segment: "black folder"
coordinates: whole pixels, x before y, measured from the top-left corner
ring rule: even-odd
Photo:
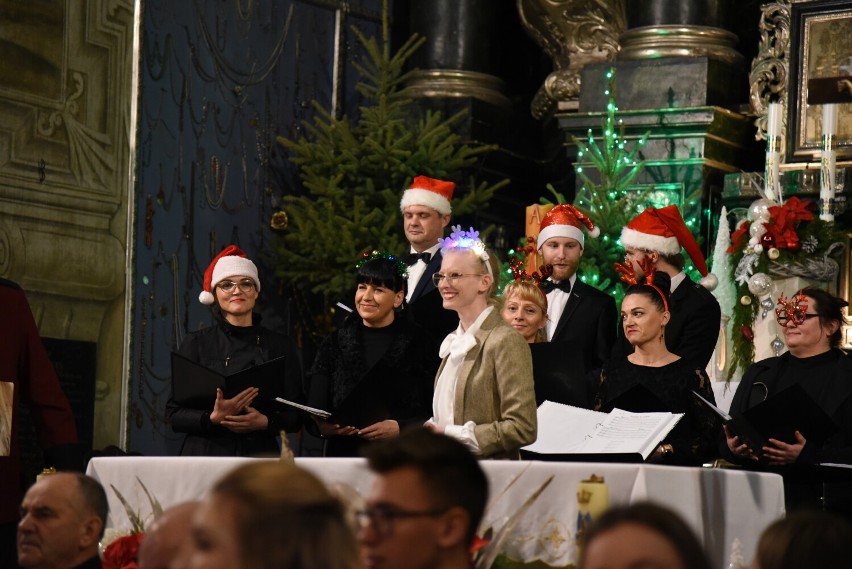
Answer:
[[[546,400],[586,408],[590,406],[589,386],[580,350],[570,343],[562,342],[542,342],[530,344],[533,367],[535,396],[537,405],[541,405]]]
[[[729,415],[711,405],[714,410],[737,436],[760,458],[763,454],[762,447],[768,444],[768,439],[771,438],[792,444],[796,442],[794,433],[798,430],[808,442],[820,447],[838,428],[833,421],[799,384],[794,384],[761,402],[742,413],[733,412]]]
[[[180,405],[196,409],[212,409],[216,396],[216,388],[223,388],[224,398],[231,398],[249,387],[259,388],[259,394],[252,406],[264,410],[272,408],[274,398],[283,395],[282,389],[283,381],[286,371],[286,357],[280,357],[256,366],[250,367],[227,376],[206,367],[176,352],[172,352],[172,398]]]
[[[629,388],[609,399],[604,406],[606,410],[611,410],[616,408],[635,413],[668,412],[672,412],[672,409],[664,402],[657,395],[644,385],[640,384],[635,384]]]

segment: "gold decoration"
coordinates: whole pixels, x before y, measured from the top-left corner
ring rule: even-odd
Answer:
[[[752,298],[751,297],[747,295],[743,295],[740,299],[740,303],[745,306],[749,306],[752,302]]]
[[[278,231],[282,231],[286,230],[289,224],[289,219],[287,214],[284,210],[279,210],[273,214],[270,221],[270,225],[273,230]]]
[[[768,106],[771,101],[778,101],[786,107],[786,95],[788,83],[790,31],[790,0],[780,0],[764,4],[759,28],[760,32],[759,53],[753,61],[749,76],[751,109],[757,117],[754,124],[757,128],[756,139],[766,139]],[[782,117],[786,114],[782,110]]]

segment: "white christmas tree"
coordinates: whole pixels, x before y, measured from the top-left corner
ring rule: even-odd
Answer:
[[[727,251],[731,244],[730,231],[726,209],[723,205],[720,214],[718,229],[712,259],[712,273],[717,275],[719,282],[717,286],[712,292],[719,302],[723,321],[725,325],[724,336],[726,340],[732,338],[733,314],[734,307],[737,300],[737,293],[735,285],[729,277],[731,273],[729,264],[730,256]],[[726,354],[730,353],[727,345],[724,349]],[[729,362],[725,361],[726,368]]]

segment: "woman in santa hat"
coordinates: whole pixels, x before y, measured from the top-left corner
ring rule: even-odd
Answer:
[[[275,394],[290,400],[300,400],[302,379],[300,359],[295,345],[289,337],[260,326],[260,316],[253,312],[261,289],[257,267],[238,246],[230,245],[212,260],[204,275],[204,289],[199,296],[200,303],[211,306],[216,322],[212,325],[187,335],[179,349],[179,354],[225,376],[233,374],[278,358],[285,358],[286,371]],[[297,411],[269,407],[262,413],[256,406],[259,388],[249,387],[229,399],[220,388],[211,394],[209,407],[202,409],[181,405],[170,396],[166,409],[166,416],[175,432],[186,434],[180,454],[200,456],[245,456],[278,455],[279,448],[276,438],[281,431],[295,432],[300,429],[301,421]]]
[[[443,300],[443,307],[459,313],[459,328],[445,338],[439,351],[443,360],[436,379],[432,418],[425,424],[428,428],[458,439],[477,455],[486,458],[519,459],[519,448],[535,442],[537,431],[535,398],[530,350],[524,338],[502,319],[499,310],[495,310],[498,269],[493,255],[489,255],[476,230],[464,231],[456,225],[449,238],[440,239],[443,258],[440,271],[432,276]]]

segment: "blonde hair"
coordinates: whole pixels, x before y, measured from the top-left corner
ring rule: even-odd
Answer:
[[[511,297],[516,297],[520,300],[533,303],[541,309],[545,317],[546,322],[548,308],[546,296],[537,285],[527,281],[512,281],[505,286],[502,293],[502,304],[504,305]],[[534,342],[546,342],[546,333],[544,327],[536,332]]]
[[[353,530],[346,522],[343,506],[316,476],[294,465],[263,461],[250,463],[235,469],[219,481],[212,490],[213,494],[229,498],[236,504],[236,525],[241,556],[246,560],[246,566],[261,569],[358,569],[358,550]]]

